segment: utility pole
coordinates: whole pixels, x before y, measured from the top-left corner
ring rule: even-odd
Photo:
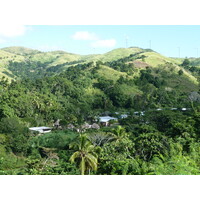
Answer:
[[[149,49],[151,49],[151,40],[149,40]]]
[[[125,40],[125,46],[127,49],[130,44],[128,43],[130,42],[129,39],[130,39],[128,35],[124,34]]]

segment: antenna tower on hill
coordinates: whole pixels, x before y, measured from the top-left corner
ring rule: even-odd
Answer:
[[[151,49],[151,40],[149,40],[149,49]]]

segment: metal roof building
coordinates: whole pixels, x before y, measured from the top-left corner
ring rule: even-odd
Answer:
[[[100,122],[109,122],[111,120],[116,120],[118,119],[113,117],[107,116],[101,116],[103,117],[99,117]]]
[[[44,127],[33,127],[29,128],[29,130],[41,133],[46,133],[51,132],[52,128],[43,126]]]

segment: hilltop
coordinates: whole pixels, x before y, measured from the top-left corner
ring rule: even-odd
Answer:
[[[58,74],[67,70],[68,68],[89,63],[101,62],[100,69],[98,70],[99,74],[103,76],[108,78],[112,78],[116,79],[122,75],[124,76],[128,76],[133,78],[138,76],[141,70],[148,68],[150,68],[154,71],[160,71],[156,76],[163,76],[162,73],[166,73],[171,74],[168,78],[171,83],[169,86],[174,88],[175,84],[173,83],[180,83],[185,88],[197,88],[198,82],[197,78],[189,71],[184,68],[180,66],[182,62],[182,59],[170,58],[162,55],[150,49],[143,49],[138,47],[122,48],[115,49],[104,54],[100,54],[82,55],[70,53],[63,51],[59,51],[43,52],[33,49],[22,47],[8,47],[0,49],[0,76],[4,76],[10,80],[12,79],[31,78],[39,78],[45,76],[50,76]],[[183,72],[183,76],[181,78],[177,75],[180,70],[184,71]],[[193,65],[199,65],[198,59],[196,60],[192,60]],[[121,63],[127,70],[120,69]],[[135,71],[131,75],[130,71]]]

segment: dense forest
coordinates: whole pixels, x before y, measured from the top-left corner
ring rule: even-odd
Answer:
[[[4,54],[0,58],[1,65],[0,96],[0,174],[5,175],[11,174],[15,175],[38,174],[50,175],[69,174],[125,175],[190,174],[200,174],[200,89],[199,85],[200,69],[199,59],[190,58],[178,59],[165,57],[149,49],[130,48],[117,50],[104,55],[82,56],[61,52],[44,53],[34,50],[22,51],[16,52],[16,48],[1,49],[0,56],[3,50]],[[30,127],[39,127],[46,126],[54,128],[51,133],[39,134],[29,130]],[[103,126],[99,121],[99,117],[108,115],[117,118],[117,121],[110,121],[109,126]],[[96,128],[89,128],[87,124],[96,124]],[[59,118],[59,127],[52,127]]]

